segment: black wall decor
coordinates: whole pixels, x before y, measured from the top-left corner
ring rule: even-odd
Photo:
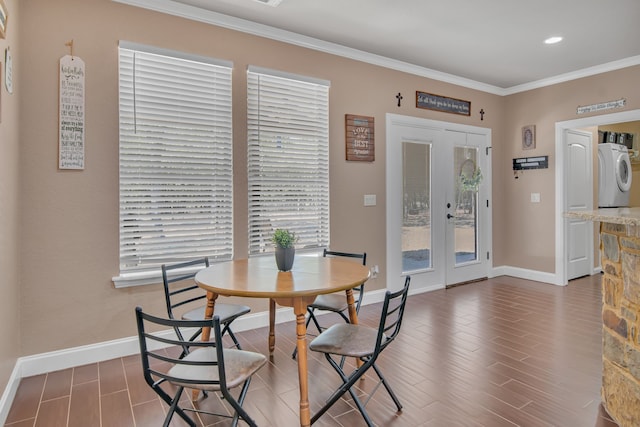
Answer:
[[[548,168],[548,156],[535,156],[537,157],[515,158],[513,160],[513,170],[522,170],[539,169],[543,169]]]

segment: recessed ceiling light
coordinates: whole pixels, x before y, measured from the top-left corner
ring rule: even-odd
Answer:
[[[260,3],[268,5],[274,7],[278,6],[281,2],[283,0],[254,0]]]
[[[546,44],[555,44],[563,40],[563,37],[557,36],[547,38],[544,42]]]

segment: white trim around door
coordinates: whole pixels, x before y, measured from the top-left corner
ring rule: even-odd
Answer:
[[[607,114],[559,122],[555,124],[555,152],[556,160],[555,189],[555,272],[554,284],[559,285],[567,285],[568,281],[567,266],[568,257],[567,253],[566,234],[566,224],[567,220],[563,217],[566,195],[566,187],[565,152],[567,131],[571,129],[576,129],[640,120],[640,109],[636,109],[617,113]]]
[[[412,274],[412,292],[424,292],[442,288],[450,284],[488,277],[492,266],[492,253],[491,154],[491,129],[393,114],[386,114],[386,214],[387,288],[393,290],[401,281],[402,276]],[[465,204],[458,204],[461,193],[459,168],[471,160],[474,167],[466,173],[471,177],[476,169],[482,173],[471,198],[465,186]],[[410,234],[408,242],[418,241],[417,246],[409,248],[403,245],[403,234]],[[464,241],[465,245],[458,246],[455,239],[447,238],[446,233],[459,233],[460,242]],[[405,220],[416,224],[405,226]],[[465,206],[464,212],[457,210],[460,206]],[[476,219],[468,214],[475,211]],[[470,210],[470,203],[476,206]],[[458,248],[461,255],[458,260]]]

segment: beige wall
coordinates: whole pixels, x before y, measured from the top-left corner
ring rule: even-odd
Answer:
[[[19,115],[18,101],[21,88],[19,79],[14,80],[13,95],[7,92],[4,82],[5,49],[9,47],[13,57],[13,76],[20,72],[19,63],[20,51],[16,48],[19,42],[18,33],[20,18],[18,7],[18,0],[4,0],[9,13],[6,38],[0,40],[0,61],[2,65],[0,89],[0,167],[0,334],[2,341],[0,348],[0,390],[4,390],[20,352],[21,345],[19,267],[18,249],[19,241],[19,133]]]
[[[369,289],[385,288],[385,116],[388,112],[492,128],[493,184],[494,266],[506,265],[553,272],[553,143],[555,121],[575,118],[575,106],[617,98],[624,92],[630,108],[638,108],[638,85],[630,86],[633,76],[637,83],[638,67],[504,98],[232,31],[119,4],[108,0],[32,0],[21,2],[19,55],[20,104],[13,105],[9,113],[3,92],[3,118],[20,113],[20,161],[21,270],[12,272],[12,282],[19,280],[22,297],[19,312],[8,302],[13,320],[19,313],[22,327],[13,322],[4,335],[19,329],[23,336],[19,354],[28,355],[135,335],[133,309],[137,304],[155,312],[162,312],[162,294],[159,284],[129,289],[115,289],[110,278],[118,274],[118,111],[117,40],[125,40],[234,61],[235,250],[238,258],[246,256],[247,238],[246,163],[246,66],[256,65],[330,80],[330,137],[331,223],[332,247],[347,250],[367,250],[369,265],[379,264],[382,273],[369,284]],[[69,52],[65,43],[73,38],[76,54],[86,62],[86,167],[84,171],[59,171],[57,167],[57,109],[58,59]],[[371,163],[347,163],[344,159],[344,114],[375,116],[376,160]],[[416,89],[471,101],[472,117],[415,109]],[[531,154],[550,154],[549,170],[525,172],[517,181],[513,177],[510,159]],[[520,128],[528,123],[537,125],[537,149],[527,152],[520,150]],[[363,207],[363,194],[377,194],[377,207]],[[529,202],[529,192],[541,192],[543,202],[534,207]],[[17,191],[15,183],[1,198],[9,203]],[[15,353],[2,354],[2,364],[15,363]],[[0,250],[11,255],[16,236]],[[15,126],[3,121],[0,131],[3,136]],[[397,108],[395,96],[399,91],[404,95],[403,105]],[[512,240],[513,236],[531,239],[525,246]],[[266,308],[264,303],[251,302],[257,311]],[[487,114],[482,122],[478,113],[482,107]]]
[[[496,220],[494,216],[494,235],[503,233],[513,240],[500,247],[500,257],[494,257],[494,265],[516,266],[537,271],[553,273],[555,269],[555,237],[554,233],[555,197],[555,122],[584,118],[594,114],[576,115],[576,107],[623,98],[627,100],[624,110],[640,109],[640,65],[602,74],[596,75],[505,97],[506,113],[504,117],[506,140],[503,165],[496,164],[494,152],[494,179],[504,179],[504,195],[506,203],[500,206],[494,202],[494,213],[497,209],[504,217],[503,226],[495,228]],[[511,171],[511,158],[549,154],[549,169],[525,171],[515,180]],[[536,148],[532,150],[521,150],[521,127],[530,124],[536,125]],[[541,203],[530,203],[531,192],[540,192]],[[602,115],[622,110],[607,110]]]
[[[31,354],[135,335],[133,309],[137,304],[157,313],[162,310],[161,286],[150,285],[131,289],[114,289],[111,278],[118,274],[118,105],[117,48],[119,39],[194,53],[233,61],[234,127],[235,251],[238,258],[246,257],[247,240],[246,161],[246,68],[251,64],[330,80],[330,162],[332,247],[347,250],[367,250],[369,265],[379,264],[384,278],[385,254],[385,171],[384,158],[385,112],[404,114],[494,128],[494,136],[499,137],[502,99],[497,96],[453,86],[326,54],[116,3],[109,0],[32,0],[24,3],[21,48],[24,66],[20,76],[24,83],[21,111],[27,119],[20,130],[24,172],[21,176],[24,194],[21,210],[23,223],[22,318],[28,337],[22,343],[21,354]],[[57,66],[59,58],[69,52],[65,42],[74,39],[75,53],[86,63],[86,166],[84,171],[58,171],[57,166]],[[373,163],[345,162],[344,119],[345,113],[375,116],[376,159]],[[415,109],[415,93],[418,89],[472,101],[474,114],[468,117]],[[363,207],[363,194],[378,194],[376,207]],[[382,278],[370,282],[369,289],[386,287]],[[266,301],[251,301],[256,310],[265,310]],[[403,106],[398,108],[395,96],[400,91],[404,97]],[[481,107],[488,113],[482,122],[478,113]]]

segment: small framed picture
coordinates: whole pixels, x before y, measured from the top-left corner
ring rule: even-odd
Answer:
[[[536,145],[535,134],[535,125],[529,125],[522,128],[522,149],[527,150],[534,149]]]
[[[0,38],[5,38],[6,34],[6,29],[8,17],[8,14],[6,6],[3,0],[0,0]]]

